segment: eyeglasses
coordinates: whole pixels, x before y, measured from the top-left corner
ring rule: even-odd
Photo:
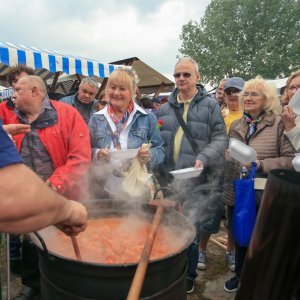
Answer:
[[[229,95],[236,94],[241,93],[239,92],[241,91],[235,88],[233,88],[229,89],[231,88],[227,89],[224,91],[226,95],[231,96]]]
[[[176,73],[172,76],[175,76],[173,77],[177,79],[180,78],[181,74],[184,78],[189,78],[195,74],[187,73],[189,72],[184,72],[182,73]]]
[[[251,93],[247,92],[244,92],[242,96],[244,97],[248,97],[248,96],[256,98],[262,96],[262,94],[255,92],[249,92]]]
[[[295,89],[295,91],[299,89],[300,89],[300,85],[296,85],[288,87],[289,92],[290,91],[294,91]]]

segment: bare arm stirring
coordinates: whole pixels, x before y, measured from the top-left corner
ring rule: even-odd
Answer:
[[[79,203],[67,199],[55,192],[49,189],[35,174],[22,164],[13,164],[0,169],[0,188],[1,192],[0,213],[0,231],[4,232],[19,233],[23,233],[40,229],[49,225],[54,224],[60,229],[67,234],[75,233],[76,234],[84,230],[86,226],[87,214],[85,207]]]

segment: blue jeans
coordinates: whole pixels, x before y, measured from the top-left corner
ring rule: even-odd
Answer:
[[[196,231],[196,235],[192,243],[188,248],[187,255],[187,261],[188,265],[187,272],[187,279],[193,280],[194,281],[197,276],[198,276],[196,271],[197,267],[199,254],[200,234],[200,224],[196,222],[195,227]]]

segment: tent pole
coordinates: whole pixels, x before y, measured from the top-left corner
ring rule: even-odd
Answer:
[[[107,76],[106,78],[104,78],[99,89],[98,90],[97,95],[96,93],[95,99],[99,99],[100,94],[105,88],[107,84],[108,80]]]
[[[60,72],[56,72],[54,76],[54,78],[50,88],[50,92],[53,93],[51,92],[55,92],[56,88],[56,83],[57,85],[58,78],[60,74]]]

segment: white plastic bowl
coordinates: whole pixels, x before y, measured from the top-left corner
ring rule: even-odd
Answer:
[[[300,115],[300,89],[297,90],[297,91],[289,102],[288,105],[289,106],[293,109],[293,111],[296,115]]]
[[[255,150],[242,142],[234,138],[230,138],[229,145],[229,152],[231,157],[243,164],[247,164],[253,162],[255,162],[257,158],[257,154]]]
[[[110,151],[110,155],[112,159],[118,160],[122,160],[131,159],[137,156],[138,150],[139,149],[125,149],[123,150],[116,150]]]
[[[190,167],[190,168],[181,169],[168,172],[171,174],[177,179],[186,179],[196,177],[200,175],[203,170],[203,168],[195,169],[194,167]]]
[[[292,163],[294,167],[297,172],[300,172],[300,153],[296,153],[295,156],[295,157],[292,161]]]

